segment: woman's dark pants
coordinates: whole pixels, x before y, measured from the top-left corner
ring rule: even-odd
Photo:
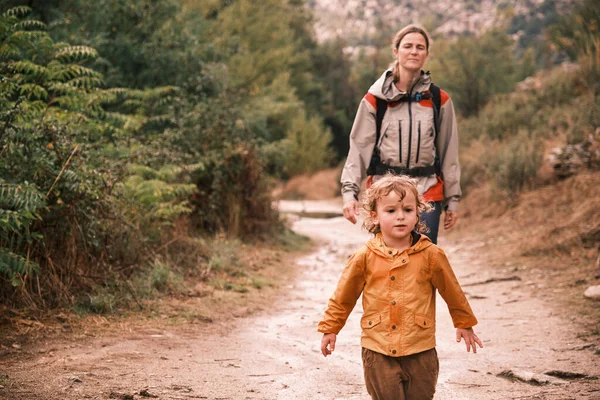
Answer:
[[[440,218],[442,210],[442,201],[437,201],[439,202],[430,203],[434,205],[434,209],[420,216],[429,229],[429,232],[424,234],[429,237],[434,244],[437,244],[437,240],[440,222]]]

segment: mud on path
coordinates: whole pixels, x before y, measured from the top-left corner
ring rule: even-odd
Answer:
[[[298,277],[283,284],[269,310],[249,318],[225,316],[216,322],[165,328],[158,322],[153,326],[133,331],[113,331],[100,337],[64,342],[42,343],[26,351],[26,356],[8,358],[0,361],[0,398],[5,399],[319,399],[369,399],[363,384],[359,339],[360,301],[340,335],[333,356],[326,359],[319,352],[321,335],[315,329],[348,256],[368,239],[368,235],[338,216],[330,219],[298,218],[293,228],[323,244],[315,252],[297,260]],[[477,254],[478,244],[474,238],[462,237],[460,242],[442,238],[439,243],[445,250],[480,322],[476,330],[486,346],[476,355],[466,352],[463,344],[454,342],[454,330],[444,302],[438,297],[437,333],[440,373],[436,399],[600,399],[600,381],[591,377],[600,375],[600,358],[592,352],[594,345],[578,336],[578,327],[553,308],[552,296],[532,296],[541,283],[521,278],[511,265],[503,270],[489,268]],[[499,376],[503,371],[541,373],[554,370],[581,373],[589,377],[563,379],[559,382],[539,385]],[[303,203],[300,211],[328,212],[327,208],[306,209],[316,205]]]

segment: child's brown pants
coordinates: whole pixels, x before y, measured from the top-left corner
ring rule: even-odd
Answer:
[[[422,400],[433,399],[439,371],[439,362],[435,348],[411,355],[399,357],[391,357],[363,348],[362,355],[365,381],[368,392],[374,400]]]

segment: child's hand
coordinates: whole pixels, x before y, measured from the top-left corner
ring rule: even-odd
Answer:
[[[328,334],[324,334],[322,339],[321,346],[321,350],[322,354],[326,357],[332,353],[334,351],[335,347],[336,338],[336,334],[332,333]]]
[[[472,347],[473,353],[477,353],[476,344],[478,344],[480,348],[484,348],[482,342],[474,332],[472,328],[465,328],[467,329],[460,328],[456,328],[456,341],[459,342],[461,341],[461,338],[464,338],[467,350],[468,353]]]

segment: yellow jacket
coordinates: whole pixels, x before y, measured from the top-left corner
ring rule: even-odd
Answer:
[[[318,326],[318,332],[339,334],[361,293],[364,313],[361,319],[361,347],[390,356],[404,356],[424,351],[435,347],[435,318],[436,288],[440,293],[447,305],[456,328],[470,328],[478,323],[455,276],[444,252],[430,241],[426,236],[413,233],[413,246],[402,252],[386,246],[380,234],[368,241],[366,245],[350,257],[322,319]]]

